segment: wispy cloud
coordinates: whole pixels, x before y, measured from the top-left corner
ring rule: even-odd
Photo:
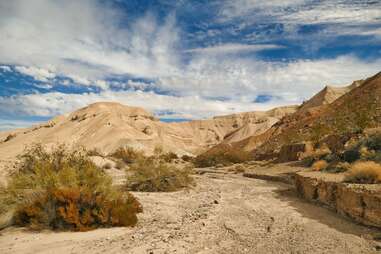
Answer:
[[[249,52],[253,52],[272,49],[277,49],[282,48],[282,46],[270,44],[254,44],[254,45],[234,43],[227,43],[223,44],[217,45],[201,48],[197,48],[185,50],[185,52],[192,53],[213,54],[221,54],[238,53]]]

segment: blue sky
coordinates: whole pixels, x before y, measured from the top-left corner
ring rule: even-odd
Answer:
[[[0,0],[0,130],[26,126],[69,112],[97,101],[116,101],[128,105],[144,107],[167,121],[179,119],[197,119],[234,112],[269,109],[276,106],[301,103],[326,85],[343,86],[381,71],[381,0],[332,0],[328,1],[300,0],[69,0],[62,1],[49,0]]]

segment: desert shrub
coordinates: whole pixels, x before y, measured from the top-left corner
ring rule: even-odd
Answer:
[[[360,157],[363,160],[368,160],[370,158],[374,156],[375,152],[374,150],[369,150],[367,147],[363,146],[359,149]]]
[[[88,156],[95,156],[104,157],[104,156],[100,150],[96,148],[93,149],[87,151],[87,153]]]
[[[363,141],[363,143],[369,150],[380,151],[381,151],[381,133],[377,133],[370,136]]]
[[[123,147],[119,148],[109,156],[123,161],[124,163],[129,164],[130,164],[145,156],[144,155],[143,152],[134,150],[133,148],[127,147]]]
[[[234,172],[237,173],[244,173],[245,171],[245,167],[242,165],[236,165],[234,169]]]
[[[132,191],[153,192],[166,192],[175,191],[193,184],[193,178],[191,177],[192,169],[190,168],[179,169],[171,165],[169,165],[160,161],[149,158],[145,158],[139,160],[135,163],[130,166],[126,173],[127,177],[127,188]]]
[[[323,156],[322,155],[322,159],[329,163],[330,163],[341,161],[340,160],[339,156],[333,153],[328,153],[330,154],[327,154]]]
[[[177,154],[176,154],[172,152],[168,152],[168,153],[161,154],[159,157],[159,159],[163,160],[165,162],[169,163],[173,161],[174,160],[178,159],[178,158]]]
[[[142,211],[140,204],[130,193],[122,193],[113,187],[111,178],[91,161],[85,150],[70,151],[64,146],[59,146],[48,152],[42,145],[35,145],[27,149],[19,158],[18,169],[10,178],[8,185],[5,191],[11,201],[9,208],[15,209],[14,220],[17,225],[25,226],[35,229],[48,228],[58,230],[65,230],[84,231],[100,227],[121,226],[132,226],[136,224],[137,220],[136,214]]]
[[[312,168],[314,171],[320,171],[324,170],[328,167],[328,163],[324,160],[318,160],[320,161],[315,161],[317,162],[313,163]]]
[[[191,162],[193,159],[193,157],[188,155],[184,155],[180,158],[184,161],[187,162]]]
[[[103,226],[134,226],[137,222],[137,218],[136,214],[141,211],[140,203],[131,195],[127,193],[124,197],[121,193],[111,197],[104,193],[93,192],[89,189],[73,188],[55,188],[42,192],[38,192],[33,195],[33,199],[24,203],[18,207],[16,211],[15,222],[19,225],[28,226],[32,229],[52,228],[58,230],[88,231]]]
[[[358,162],[352,165],[347,175],[344,180],[345,182],[354,183],[370,184],[381,183],[381,165],[377,163],[370,161],[366,161],[368,162]]]
[[[239,163],[243,163],[247,161],[252,160],[252,156],[250,153],[241,151],[228,151],[226,152],[221,152],[208,154],[208,153],[197,156],[193,161],[194,165],[197,167],[203,168],[206,167],[210,167],[220,165],[226,166],[227,165]]]
[[[329,164],[325,171],[331,173],[339,173],[348,171],[350,167],[350,164],[346,162],[339,162],[335,161],[331,163],[329,163]]]
[[[156,157],[160,157],[160,154],[161,156],[164,152],[163,147],[159,145],[157,145],[156,147],[155,145],[154,152],[154,156]]]
[[[371,154],[371,155],[366,158],[366,160],[375,161],[373,162],[381,163],[381,151],[378,151]]]
[[[361,155],[357,148],[354,148],[344,151],[343,155],[343,159],[345,162],[352,163],[360,159]]]
[[[316,162],[320,160],[324,160],[331,159],[330,156],[333,156],[330,150],[326,147],[321,147],[323,148],[319,148],[311,152],[304,154],[301,161],[302,161],[302,164],[307,167],[312,167],[312,165]]]
[[[126,167],[126,163],[124,161],[118,160],[115,164],[115,168],[120,169],[122,169]]]
[[[105,169],[111,169],[112,168],[112,164],[109,162],[108,162],[104,164],[103,167]]]
[[[301,161],[301,164],[306,167],[312,167],[312,166],[316,160],[316,158],[312,156],[306,156],[308,157],[304,157]]]
[[[3,142],[7,142],[11,140],[16,137],[16,134],[9,134],[4,140]]]

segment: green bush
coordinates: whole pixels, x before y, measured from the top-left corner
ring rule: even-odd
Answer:
[[[129,169],[128,168],[126,172],[127,178],[127,188],[132,191],[153,192],[166,192],[175,191],[188,186],[192,185],[194,182],[191,176],[192,170],[191,168],[187,168],[179,169],[173,166],[151,158],[145,158],[139,160],[135,163],[131,165]]]
[[[35,229],[50,228],[48,229],[83,231],[100,227],[121,226],[134,226],[137,221],[137,213],[143,211],[140,204],[130,193],[122,193],[113,187],[111,178],[101,169],[96,166],[89,158],[85,150],[70,151],[63,145],[56,147],[49,153],[42,145],[35,145],[27,149],[19,158],[18,169],[10,178],[8,185],[2,196],[8,201],[8,209],[15,209],[15,213],[13,219],[17,225],[25,226]]]

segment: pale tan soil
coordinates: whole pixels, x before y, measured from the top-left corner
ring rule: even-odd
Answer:
[[[289,190],[289,185],[246,178],[241,175],[225,174],[207,173],[196,177],[197,188],[171,193],[134,193],[144,206],[144,213],[140,215],[138,226],[134,228],[124,228],[102,229],[81,233],[58,233],[48,232],[34,233],[18,228],[10,228],[0,232],[0,254],[13,253],[79,253],[83,254],[90,253],[376,253],[376,242],[367,239],[380,233],[375,230],[356,225],[323,208],[305,202],[295,197]]]

